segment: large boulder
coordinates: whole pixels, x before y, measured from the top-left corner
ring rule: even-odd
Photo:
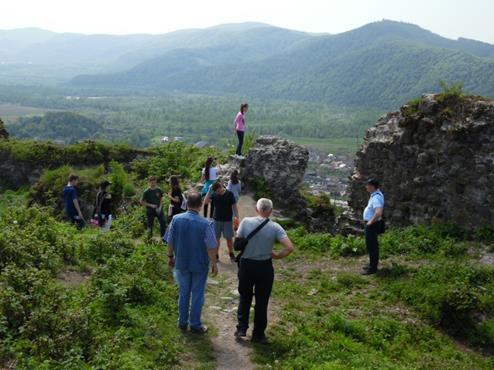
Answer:
[[[290,217],[305,224],[310,230],[325,231],[332,231],[334,224],[334,213],[331,206],[326,206],[321,202],[314,202],[310,205],[300,192],[309,158],[309,152],[305,147],[275,136],[262,136],[257,139],[255,144],[248,153],[245,159],[239,163],[243,184],[249,189],[254,191],[260,196],[270,197],[274,202],[277,209],[281,210],[284,216]]]
[[[366,179],[371,177],[381,180],[386,200],[385,214],[389,223],[398,226],[439,221],[449,222],[468,227],[493,227],[494,218],[494,101],[476,97],[450,96],[446,94],[439,95],[425,95],[420,99],[380,118],[374,126],[367,131],[362,148],[357,154],[355,173],[352,177],[350,188],[350,206],[360,215],[368,200],[364,187]]]

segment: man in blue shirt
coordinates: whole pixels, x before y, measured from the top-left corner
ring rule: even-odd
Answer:
[[[66,215],[69,220],[77,225],[78,228],[85,226],[85,221],[81,211],[76,189],[75,187],[77,186],[79,178],[76,174],[70,174],[68,181],[68,183],[64,188],[63,194],[64,198],[64,206]]]
[[[179,287],[179,316],[178,325],[180,329],[185,331],[190,326],[191,332],[201,334],[207,332],[207,327],[201,323],[201,313],[205,298],[205,291],[209,267],[211,263],[213,277],[218,273],[216,254],[217,242],[213,226],[210,222],[199,215],[202,205],[202,196],[197,192],[191,192],[187,198],[187,212],[175,216],[165,234],[164,239],[168,244],[169,266],[175,268],[174,274]]]
[[[384,197],[382,193],[379,189],[379,182],[373,178],[367,181],[366,189],[368,193],[370,193],[368,204],[364,211],[363,216],[365,223],[365,237],[366,245],[369,256],[369,265],[364,267],[363,275],[368,275],[375,274],[377,271],[379,259],[379,251],[378,236],[382,231],[383,227],[382,222],[383,224],[382,218],[384,207]]]

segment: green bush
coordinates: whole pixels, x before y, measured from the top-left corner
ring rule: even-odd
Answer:
[[[122,144],[108,144],[100,142],[88,141],[65,146],[43,141],[19,140],[2,140],[0,143],[0,158],[7,160],[9,159],[18,162],[36,165],[42,164],[44,168],[54,168],[66,165],[90,165],[107,164],[113,160],[118,162],[129,163],[137,157],[144,155],[149,155],[148,151],[138,150]]]
[[[36,208],[25,209],[11,208],[0,219],[0,252],[0,272],[8,265],[13,264],[20,268],[33,267],[56,272],[66,263],[73,263],[76,259],[76,246],[70,243],[70,236],[73,232],[73,228],[66,224],[60,224],[51,217],[46,215],[46,211]]]
[[[4,232],[0,234],[0,361],[14,360],[18,368],[54,369],[78,368],[145,368],[170,367],[177,363],[178,354],[183,347],[182,341],[177,340],[176,321],[176,289],[168,273],[165,246],[161,244],[136,245],[127,228],[104,233],[88,229],[78,232],[73,226],[57,221],[43,210],[19,208],[0,214],[0,227]],[[93,273],[90,279],[81,286],[69,287],[56,279],[56,273],[68,265],[73,269],[88,267]]]
[[[452,334],[470,337],[476,337],[479,331],[485,332],[485,328],[480,330],[478,316],[489,318],[494,314],[494,271],[491,269],[472,266],[463,261],[455,261],[442,260],[429,266],[424,266],[418,269],[414,273],[403,276],[388,276],[389,291],[413,307],[433,324],[442,327]]]
[[[220,163],[225,159],[226,154],[214,148],[210,147],[201,149],[179,142],[175,142],[168,144],[159,146],[152,150],[153,157],[134,161],[133,164],[133,171],[139,180],[147,179],[150,175],[158,177],[160,181],[166,182],[171,175],[177,175],[195,182],[199,180],[201,176],[201,171],[208,157],[215,157]]]
[[[306,251],[323,252],[329,252],[335,256],[339,256],[362,255],[365,251],[365,243],[363,238],[351,235],[346,237],[339,235],[334,236],[330,234],[318,233],[308,233],[303,226],[288,231],[288,235],[297,248],[298,249]]]

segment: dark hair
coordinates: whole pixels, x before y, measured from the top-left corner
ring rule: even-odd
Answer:
[[[244,109],[249,107],[248,103],[242,103],[240,106],[240,111],[243,115],[244,112]]]
[[[150,176],[148,179],[148,181],[157,181],[157,180],[156,176]]]
[[[205,164],[205,171],[204,175],[206,180],[209,180],[210,174],[210,169],[214,160],[214,158],[212,157],[208,157]]]
[[[109,185],[111,185],[110,181],[106,180],[105,180],[101,182],[99,188],[103,191],[105,191]]]
[[[379,188],[379,184],[380,185],[378,180],[374,179],[369,179],[367,182],[367,184],[372,186],[376,188],[377,189]]]
[[[239,182],[239,175],[238,170],[233,170],[231,174],[230,179],[233,185],[234,184],[238,184]]]
[[[75,174],[73,174],[73,173],[69,175],[68,181],[71,182],[75,181],[79,179],[79,176]]]
[[[191,208],[196,209],[202,206],[202,197],[200,193],[196,191],[191,191],[193,192],[189,192],[187,198],[187,204],[188,208]]]
[[[213,191],[215,191],[219,190],[222,186],[223,185],[219,182],[215,182],[212,186],[213,187],[211,187]]]
[[[172,175],[169,180],[171,188],[174,189],[180,189],[179,179],[178,176],[176,176]]]

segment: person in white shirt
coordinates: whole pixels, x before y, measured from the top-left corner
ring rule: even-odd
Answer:
[[[237,202],[239,200],[242,187],[241,186],[241,182],[239,179],[239,174],[237,170],[233,170],[231,174],[230,179],[228,182],[226,189],[232,192],[234,195]]]
[[[373,178],[367,181],[366,189],[370,196],[368,204],[363,213],[363,218],[365,222],[365,237],[366,245],[369,256],[369,265],[364,267],[363,275],[369,275],[377,273],[379,258],[379,250],[378,235],[383,232],[383,223],[382,218],[384,207],[384,196],[379,189],[379,182]]]

